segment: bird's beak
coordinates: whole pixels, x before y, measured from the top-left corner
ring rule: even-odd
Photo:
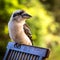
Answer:
[[[32,17],[32,16],[26,13],[25,13],[21,15],[23,16],[21,17],[28,19]]]

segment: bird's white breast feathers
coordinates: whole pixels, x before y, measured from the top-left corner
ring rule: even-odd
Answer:
[[[8,24],[9,34],[10,38],[16,42],[17,43],[21,44],[32,45],[31,41],[30,40],[24,32],[23,27],[24,26],[20,23],[13,22],[11,19]]]

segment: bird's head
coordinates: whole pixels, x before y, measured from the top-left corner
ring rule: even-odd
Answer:
[[[14,12],[12,16],[13,20],[18,21],[24,21],[32,17],[32,16],[27,13],[23,10],[18,10]]]

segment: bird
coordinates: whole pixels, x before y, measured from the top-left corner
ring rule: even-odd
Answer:
[[[13,12],[8,23],[8,27],[9,35],[11,39],[12,40],[16,43],[18,44],[31,45],[32,47],[32,36],[31,31],[28,25],[27,26],[26,20],[27,20],[32,17],[32,16],[23,10],[17,10]]]

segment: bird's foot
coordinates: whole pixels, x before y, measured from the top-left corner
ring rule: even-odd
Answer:
[[[20,44],[16,43],[15,42],[14,47],[18,47],[16,48],[20,47]]]

